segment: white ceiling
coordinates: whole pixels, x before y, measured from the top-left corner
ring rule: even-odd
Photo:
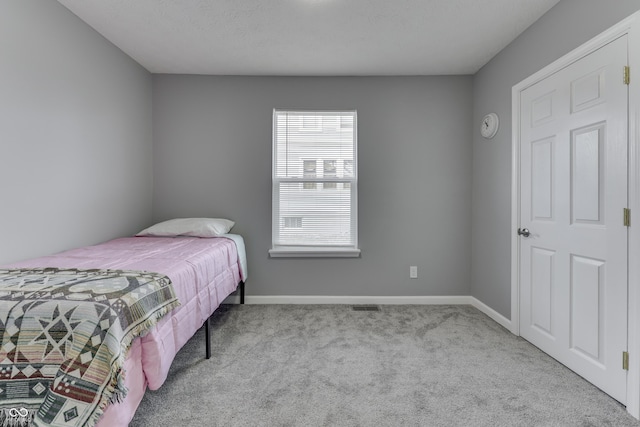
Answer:
[[[560,0],[57,0],[151,72],[226,75],[438,75],[473,74]]]

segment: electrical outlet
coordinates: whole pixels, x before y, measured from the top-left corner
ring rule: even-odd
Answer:
[[[418,273],[417,266],[410,266],[410,278],[415,279],[418,277]]]

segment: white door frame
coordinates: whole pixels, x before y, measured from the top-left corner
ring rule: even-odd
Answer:
[[[631,68],[631,84],[629,88],[629,176],[628,195],[632,221],[629,228],[628,299],[628,339],[629,365],[627,384],[627,411],[636,418],[640,420],[640,263],[631,260],[640,260],[640,89],[640,10],[516,85],[512,89],[512,165],[511,250],[511,333],[520,336],[519,312],[520,290],[519,276],[520,240],[515,231],[520,227],[520,96],[522,91],[621,36],[627,34],[628,40],[629,64]],[[620,81],[622,85],[623,70],[620,70]]]

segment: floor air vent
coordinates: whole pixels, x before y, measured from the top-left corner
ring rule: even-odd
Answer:
[[[356,305],[352,306],[352,308],[353,311],[380,311],[380,310],[379,306],[375,305]]]

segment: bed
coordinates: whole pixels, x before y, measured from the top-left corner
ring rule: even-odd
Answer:
[[[244,303],[244,283],[247,277],[244,241],[240,235],[225,234],[217,237],[205,238],[184,236],[176,237],[140,236],[121,238],[97,245],[71,250],[54,255],[15,263],[4,269],[55,268],[56,273],[60,271],[76,270],[84,274],[93,274],[97,271],[123,271],[128,274],[135,272],[152,272],[159,277],[148,274],[143,277],[162,281],[163,276],[170,278],[174,295],[168,295],[168,300],[174,297],[180,302],[165,302],[167,314],[154,320],[148,330],[128,344],[123,366],[124,375],[118,376],[121,382],[109,395],[108,404],[97,409],[80,406],[71,407],[75,402],[59,408],[47,408],[47,425],[59,426],[96,425],[100,427],[125,426],[130,422],[147,388],[158,389],[165,381],[171,364],[178,350],[204,325],[207,333],[203,356],[210,357],[209,318],[226,297],[237,291]],[[20,399],[6,400],[7,381],[2,388],[4,378],[0,378],[0,405],[21,407]],[[49,384],[59,385],[61,374],[48,373]],[[27,371],[35,376],[44,376],[36,370],[43,365],[31,364]],[[8,371],[5,358],[0,348],[0,372]],[[68,318],[67,325],[73,327],[80,323],[78,319]],[[39,320],[44,328],[52,319]],[[44,413],[42,404],[36,417]],[[66,380],[61,386],[72,388]],[[0,324],[1,332],[5,325]]]

